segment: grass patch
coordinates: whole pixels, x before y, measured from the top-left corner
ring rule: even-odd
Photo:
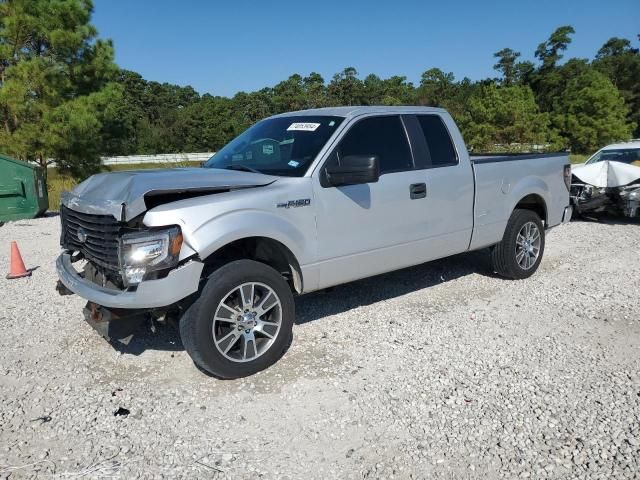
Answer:
[[[583,163],[588,159],[590,155],[572,154],[568,157],[570,157],[570,163],[572,164]]]
[[[47,174],[47,185],[50,211],[59,211],[60,198],[63,191],[69,190],[79,183],[79,181],[61,173],[55,168],[49,168]],[[178,162],[167,164],[154,164],[148,163],[140,164],[118,165],[111,165],[102,167],[104,172],[133,170],[154,169],[176,168],[185,167],[196,167],[201,164],[198,162]]]

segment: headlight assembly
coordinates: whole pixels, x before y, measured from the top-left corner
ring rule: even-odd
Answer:
[[[180,230],[178,226],[160,230],[152,230],[122,235],[120,240],[119,249],[119,259],[124,282],[128,286],[140,284],[147,272],[173,267],[178,264],[179,255],[183,240]]]

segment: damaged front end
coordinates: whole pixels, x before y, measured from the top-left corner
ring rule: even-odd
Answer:
[[[86,321],[107,340],[117,340],[126,344],[134,332],[145,320],[162,319],[178,307],[177,303],[197,289],[202,265],[195,256],[180,260],[179,255],[182,239],[177,227],[149,229],[135,221],[119,222],[112,217],[80,213],[72,211],[63,205],[61,209],[62,234],[60,243],[64,249],[57,262],[59,281],[57,291],[63,295],[74,293],[89,301],[83,311]]]
[[[611,161],[603,161],[595,164],[578,166],[573,169],[570,193],[570,199],[576,213],[580,215],[598,213],[607,213],[615,215],[621,215],[631,218],[640,216],[640,167]]]
[[[575,211],[579,214],[596,213],[607,213],[617,215],[621,214],[629,218],[640,216],[640,183],[622,187],[597,187],[583,183],[578,180],[574,176],[571,188],[571,202]]]
[[[235,190],[260,187],[274,182],[277,178],[255,173],[210,169],[175,169],[171,170],[117,172],[95,175],[76,187],[73,191],[63,193],[60,211],[62,254],[57,258],[56,266],[60,282],[57,289],[62,294],[74,293],[88,301],[84,312],[87,322],[108,340],[126,340],[143,320],[164,319],[185,307],[199,288],[204,264],[190,243],[189,232],[183,230],[184,225],[169,224],[160,226],[147,226],[143,220],[148,211],[162,205],[199,196],[219,194]]]

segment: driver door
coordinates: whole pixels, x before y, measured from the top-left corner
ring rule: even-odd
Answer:
[[[371,116],[358,120],[350,126],[320,169],[314,183],[314,200],[317,214],[319,289],[415,264],[417,242],[423,239],[426,226],[424,213],[426,197],[420,194],[425,181],[423,173],[415,170],[406,130],[401,117],[397,115]],[[331,186],[326,175],[326,168],[348,155],[377,155],[380,162],[380,176],[378,182],[343,186]]]

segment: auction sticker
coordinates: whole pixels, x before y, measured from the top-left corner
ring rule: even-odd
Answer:
[[[289,131],[308,131],[312,132],[316,130],[321,124],[319,123],[293,123],[286,129]]]

